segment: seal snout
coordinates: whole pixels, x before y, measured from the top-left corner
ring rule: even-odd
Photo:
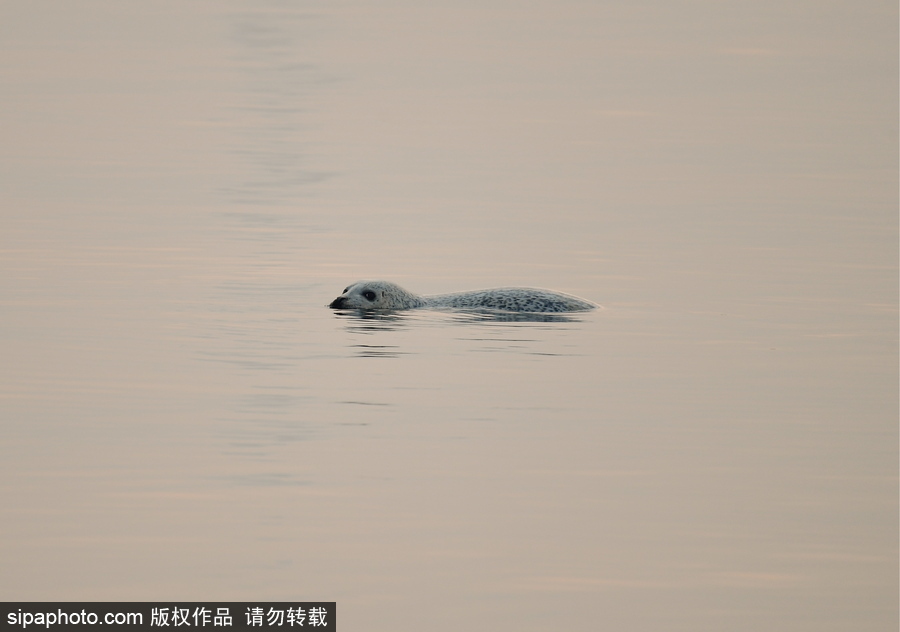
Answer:
[[[345,308],[345,297],[339,296],[330,303],[329,307],[333,309],[340,309]]]

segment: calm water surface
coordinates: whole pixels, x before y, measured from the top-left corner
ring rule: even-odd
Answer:
[[[429,3],[153,2],[136,6],[100,0],[75,4],[9,3],[0,22],[0,271],[1,597],[6,600],[337,600],[343,630],[896,630],[898,625],[898,431],[897,6],[882,2]],[[358,278],[387,278],[423,294],[518,284],[549,287],[598,301],[604,309],[563,320],[506,320],[427,310],[378,316],[335,313],[324,306]]]

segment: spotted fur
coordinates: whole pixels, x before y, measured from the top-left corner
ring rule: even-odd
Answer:
[[[347,287],[328,307],[336,309],[355,309],[400,310],[419,308],[483,310],[492,310],[508,312],[543,313],[585,311],[595,309],[597,305],[584,299],[555,291],[530,288],[502,288],[438,295],[422,296],[414,294],[393,283],[382,281],[361,281]]]

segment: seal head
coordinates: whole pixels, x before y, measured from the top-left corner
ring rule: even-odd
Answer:
[[[360,281],[345,288],[342,294],[329,304],[330,309],[360,309],[393,310],[411,309],[426,306],[426,301],[421,297],[417,296],[397,285],[386,281]]]

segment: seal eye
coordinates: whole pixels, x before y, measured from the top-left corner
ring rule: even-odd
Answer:
[[[363,295],[367,300],[371,301],[375,301],[376,295],[373,291],[365,291],[364,293],[363,291]]]

